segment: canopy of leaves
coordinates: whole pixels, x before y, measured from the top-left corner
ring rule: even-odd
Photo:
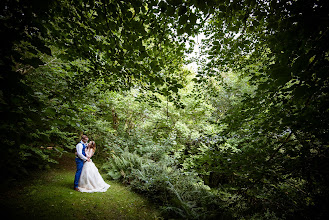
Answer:
[[[206,47],[207,63],[199,74],[200,81],[204,81],[206,75],[218,75],[220,80],[222,71],[232,70],[250,78],[250,83],[258,87],[253,94],[245,94],[242,98],[241,103],[229,109],[222,121],[228,128],[221,134],[222,138],[215,144],[215,148],[206,157],[205,164],[212,158],[211,166],[221,179],[230,173],[237,186],[245,185],[243,193],[248,198],[261,192],[263,187],[270,191],[270,183],[274,190],[281,190],[282,199],[278,205],[278,209],[286,210],[290,203],[296,203],[302,210],[307,210],[311,213],[317,212],[323,204],[328,204],[328,191],[325,185],[328,181],[328,159],[329,155],[328,142],[328,92],[329,50],[328,1],[250,1],[220,1],[209,21],[206,31],[208,37],[204,40]],[[305,215],[305,211],[298,214],[294,212],[293,216]],[[291,182],[297,180],[303,184],[297,185]],[[289,188],[295,192],[294,196],[290,195]],[[319,212],[317,216],[325,216],[324,212]],[[230,142],[230,148],[224,147]],[[256,198],[255,205],[259,204]],[[259,199],[260,204],[265,202]]]
[[[119,152],[113,152],[117,148],[129,147],[130,153],[121,152],[121,156],[138,159],[143,156],[152,161],[147,168],[138,171],[156,174],[157,163],[165,165],[165,175],[161,175],[162,180],[174,179],[182,173],[195,173],[214,191],[202,194],[228,203],[212,213],[223,218],[222,207],[233,218],[243,218],[265,216],[285,218],[322,218],[328,214],[329,194],[327,184],[329,180],[328,116],[329,90],[328,80],[329,64],[329,2],[325,0],[272,1],[262,0],[177,0],[126,0],[77,0],[2,0],[0,4],[0,33],[2,37],[0,52],[0,110],[3,117],[0,129],[4,158],[1,163],[9,168],[7,174],[19,173],[33,166],[42,167],[53,161],[51,154],[73,149],[78,136],[85,132],[100,145],[99,154],[120,159]],[[203,32],[204,36],[199,71],[195,74],[183,69],[185,47],[188,37]],[[192,218],[197,211],[199,203],[181,199],[180,191],[169,190],[174,194],[182,216]],[[148,185],[141,181],[135,186],[143,192]],[[113,176],[121,177],[121,170],[112,171]],[[166,183],[163,192],[176,187]],[[124,168],[133,173],[137,171],[125,164]],[[185,180],[177,178],[177,185]],[[204,207],[199,210],[209,210]]]
[[[71,1],[67,0],[57,1],[17,1],[1,1],[1,34],[3,38],[1,42],[1,111],[5,118],[1,127],[1,137],[4,142],[3,147],[12,152],[7,154],[9,159],[3,162],[8,163],[14,160],[23,145],[33,146],[37,149],[43,144],[55,141],[50,139],[44,132],[58,128],[59,115],[68,114],[69,120],[62,121],[62,126],[75,126],[72,122],[80,121],[79,109],[77,103],[95,96],[84,89],[100,82],[102,91],[107,89],[116,90],[139,86],[161,85],[165,83],[167,76],[167,71],[174,71],[179,67],[178,62],[183,62],[182,58],[184,47],[184,34],[187,30],[190,34],[196,24],[196,15],[189,10],[183,2],[172,4],[152,0],[148,1]],[[177,91],[177,87],[181,87],[175,80],[170,88],[166,89]],[[186,23],[179,19],[183,16],[191,17],[186,28]],[[35,72],[35,68],[47,66],[52,68]],[[179,36],[174,26],[181,30]],[[62,106],[68,104],[64,113]],[[73,129],[64,129],[69,133]],[[30,153],[23,153],[23,158]],[[35,79],[30,81],[34,75]],[[44,79],[40,78],[44,74]]]

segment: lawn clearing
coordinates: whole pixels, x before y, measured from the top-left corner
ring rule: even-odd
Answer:
[[[23,219],[110,219],[161,219],[161,215],[155,206],[150,203],[147,199],[133,192],[128,188],[117,182],[105,180],[111,186],[106,193],[84,193],[73,191],[73,183],[75,171],[75,163],[72,155],[66,155],[60,160],[60,164],[45,172],[41,172],[31,175],[30,178],[19,183],[17,182],[3,192],[0,201],[2,207],[5,211],[4,216],[8,216],[8,219],[18,218]]]

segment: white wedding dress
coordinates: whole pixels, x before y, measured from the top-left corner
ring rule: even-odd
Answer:
[[[106,183],[103,179],[94,163],[91,160],[90,162],[86,161],[83,166],[83,167],[80,178],[78,187],[81,193],[82,192],[90,192],[88,193],[97,192],[106,192],[110,185]],[[91,157],[93,155],[94,151],[91,149],[86,149],[85,152],[87,157]]]

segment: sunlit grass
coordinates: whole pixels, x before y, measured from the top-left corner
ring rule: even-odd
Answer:
[[[29,181],[25,180],[9,190],[0,199],[1,203],[6,209],[10,218],[33,219],[159,219],[160,215],[158,210],[144,198],[137,194],[131,191],[126,187],[116,182],[106,180],[111,186],[106,193],[82,193],[74,191],[72,187],[74,176],[74,161],[71,169],[70,166],[62,167],[60,166],[40,175],[32,175],[37,177]]]

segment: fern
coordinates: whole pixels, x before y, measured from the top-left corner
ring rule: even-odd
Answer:
[[[120,156],[113,154],[111,159],[107,162],[108,163],[102,167],[107,170],[108,170],[108,175],[113,179],[118,179],[122,178],[123,179],[127,179],[131,178],[131,172],[134,170],[138,170],[142,169],[143,164],[148,162],[150,161],[146,159],[135,154],[129,152],[128,149],[125,149]]]
[[[116,171],[117,170],[111,170],[107,172],[107,176],[108,175],[114,180],[120,179],[121,177],[121,173]]]

